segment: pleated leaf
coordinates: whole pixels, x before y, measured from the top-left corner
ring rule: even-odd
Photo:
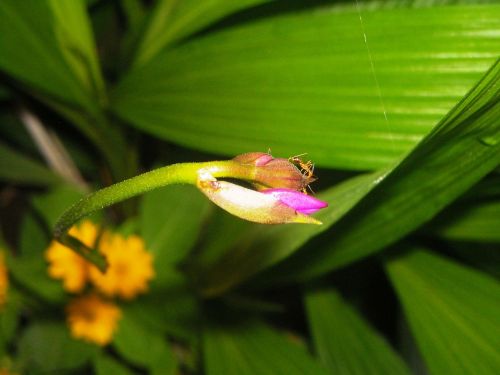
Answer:
[[[48,304],[62,304],[67,296],[64,291],[60,282],[48,276],[47,265],[44,259],[43,255],[44,248],[40,247],[39,250],[38,259],[32,256],[12,257],[8,258],[9,267],[9,271],[12,278],[24,290]]]
[[[28,0],[24,1],[6,0],[0,3],[0,51],[0,69],[25,84],[67,103],[80,106],[90,111],[95,111],[96,101],[103,100],[103,92],[104,86],[99,68],[89,21],[86,13],[85,2],[80,0]]]
[[[0,51],[0,69],[23,83],[33,87],[41,92],[57,98],[62,101],[78,105],[90,111],[95,111],[95,101],[102,100],[104,87],[95,51],[95,47],[84,1],[32,0],[21,1],[5,0],[0,3]]]
[[[32,324],[24,329],[20,336],[18,343],[18,354],[19,362],[28,368],[32,368],[36,369],[38,373],[60,373],[83,368],[88,360],[97,354],[98,348],[94,345],[89,344],[80,340],[76,340],[71,337],[67,328],[62,322],[38,322]]]
[[[315,349],[324,365],[334,374],[357,375],[378,374],[382,375],[389,374],[409,374],[409,371],[402,359],[393,350],[383,337],[376,332],[340,295],[335,289],[311,291],[306,294],[306,306]]]
[[[205,374],[210,375],[231,374],[248,375],[261,374],[259,375],[328,374],[326,370],[306,352],[305,348],[300,346],[291,339],[261,323],[255,322],[247,322],[231,327],[209,326],[204,329],[203,336],[203,351]]]
[[[125,76],[114,92],[112,110],[133,126],[159,137],[187,146],[221,154],[234,155],[243,151],[270,150],[277,154],[290,155],[306,152],[320,166],[354,169],[368,169],[386,166],[411,149],[453,106],[481,76],[498,57],[498,24],[500,5],[467,6],[461,5],[409,8],[371,7],[362,10],[363,28],[353,1],[350,5],[340,5],[265,18],[204,36],[172,48]],[[365,45],[363,29],[368,41]]]
[[[168,268],[183,258],[195,243],[206,215],[210,206],[209,201],[191,187],[181,186],[171,186],[150,192],[143,196],[141,206],[140,223],[141,233],[146,243],[148,250],[154,254],[156,268],[160,273],[162,269]]]
[[[319,228],[295,227],[290,226],[267,228],[255,233],[246,241],[242,241],[214,266],[205,272],[200,283],[207,294],[218,294],[262,270],[290,256],[305,244],[304,252],[299,252],[279,266],[279,273],[274,269],[254,282],[268,285],[273,281],[293,281],[318,275],[358,260],[382,249],[410,232],[429,219],[500,163],[500,143],[495,140],[500,137],[500,107],[493,105],[498,101],[499,91],[500,64],[496,64],[478,85],[439,125],[422,143],[389,174],[382,171],[372,175],[357,178],[331,189],[318,197],[329,202],[330,207],[316,216],[326,224]]]
[[[47,192],[33,197],[32,204],[35,209],[42,219],[44,219],[49,228],[53,228],[59,218],[68,208],[82,197],[83,193],[72,186],[64,184],[59,185]]]
[[[355,177],[337,185],[318,195],[318,198],[329,203],[329,207],[314,215],[319,220],[323,222],[323,226],[289,225],[274,226],[260,225],[248,225],[244,228],[231,231],[233,242],[219,243],[217,238],[205,245],[204,251],[219,251],[217,247],[229,247],[218,261],[210,263],[209,267],[198,271],[200,285],[206,295],[212,295],[219,294],[256,273],[284,259],[298,249],[313,237],[325,231],[335,223],[372,189],[378,184],[386,172],[382,171]],[[229,227],[225,225],[212,229],[217,233],[225,233]]]
[[[24,216],[22,221],[19,226],[18,249],[19,250],[15,259],[26,256],[32,258],[37,258],[39,259],[51,240],[51,234],[48,227],[44,226],[36,217],[37,216],[31,213],[26,213]]]
[[[45,186],[55,185],[61,183],[62,179],[42,164],[24,155],[17,152],[6,145],[0,142],[0,179],[9,183],[22,184],[29,184]]]
[[[193,343],[198,337],[198,333],[199,309],[197,297],[192,292],[191,286],[184,275],[174,268],[165,270],[161,270],[161,274],[152,280],[149,293],[138,299],[129,303],[123,307],[124,311],[124,315],[128,316],[143,327],[151,330],[157,333],[163,333],[168,332],[169,335],[180,339],[184,342],[188,342]],[[162,280],[158,280],[161,276]]]
[[[97,356],[93,362],[95,371],[97,375],[106,375],[110,374],[121,375],[132,375],[133,372],[111,356],[104,354],[100,354],[102,355]]]
[[[167,375],[176,373],[176,365],[171,348],[167,344],[166,339],[162,334],[143,325],[138,322],[125,310],[119,324],[118,330],[113,339],[113,345],[120,355],[121,355],[129,361],[134,364],[151,370],[161,368],[163,372],[157,372]]]
[[[497,374],[500,367],[500,286],[497,280],[480,272],[465,267],[429,252],[419,250],[389,262],[386,268],[391,281],[395,288],[415,339],[429,370],[430,374]]]
[[[166,46],[208,25],[218,19],[228,14],[247,7],[271,0],[211,0],[207,1],[189,0],[159,0],[154,9],[147,24],[146,29],[137,50],[135,60],[135,65],[142,65],[150,60],[162,50]]]
[[[279,272],[274,272],[274,276],[292,280],[307,279],[346,265],[376,252],[400,239],[430,219],[500,164],[500,70],[500,59],[478,84],[408,156],[327,233],[317,237],[310,244],[310,248],[287,260]]]
[[[21,304],[19,300],[20,299],[14,290],[13,286],[9,286],[8,297],[8,302],[2,306],[2,312],[0,315],[0,354],[3,358],[7,355],[10,342],[16,334],[16,330],[18,325],[18,321],[20,317],[20,311]]]
[[[486,243],[484,244],[476,242],[455,242],[450,245],[448,250],[454,255],[468,264],[495,277],[500,281],[500,251],[498,251],[498,243]]]
[[[54,32],[62,52],[73,73],[84,86],[87,92],[97,96],[102,101],[105,88],[97,57],[97,53],[91,26],[87,13],[86,5],[85,1],[63,0],[49,0],[49,5],[54,17]]]
[[[468,241],[491,242],[500,242],[500,202],[496,201],[490,202],[481,202],[473,206],[468,207],[457,213],[451,212],[449,217],[444,217],[438,224],[436,231],[439,235],[452,240]],[[454,216],[450,216],[454,213]]]

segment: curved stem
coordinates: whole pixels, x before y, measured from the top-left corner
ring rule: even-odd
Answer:
[[[205,169],[215,177],[228,177],[246,179],[251,179],[253,167],[230,160],[228,161],[221,161],[194,163],[185,163],[175,164],[150,171],[99,190],[84,197],[64,212],[57,222],[54,229],[54,238],[64,245],[71,248],[94,264],[103,271],[106,269],[106,262],[102,255],[88,247],[76,238],[67,233],[71,226],[84,217],[96,211],[135,196],[157,188],[172,184],[191,184],[196,185],[199,169]]]

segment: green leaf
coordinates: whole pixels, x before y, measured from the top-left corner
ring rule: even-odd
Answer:
[[[161,333],[168,333],[185,341],[194,342],[198,337],[198,333],[199,308],[197,299],[185,277],[173,268],[168,271],[163,271],[161,283],[154,279],[151,286],[151,291],[147,294],[131,302],[123,307],[124,315],[129,317],[146,329]]]
[[[8,349],[11,340],[16,337],[16,331],[18,326],[18,322],[21,315],[20,313],[21,301],[20,297],[12,285],[8,285],[6,304],[0,306],[0,357],[3,358],[4,354]]]
[[[219,253],[224,251],[224,255],[217,261],[199,265],[202,268],[195,272],[199,279],[198,283],[206,295],[220,294],[229,288],[262,270],[286,258],[312,238],[327,230],[377,185],[387,172],[381,171],[374,173],[355,177],[333,187],[318,195],[318,198],[328,202],[330,206],[314,216],[323,222],[323,226],[291,225],[270,226],[264,225],[247,225],[234,231],[230,229],[232,234],[230,241],[222,242],[216,236],[205,245],[208,251]],[[215,232],[226,231],[228,227],[221,227]]]
[[[37,323],[28,327],[22,334],[19,341],[19,358],[20,362],[25,369],[35,370],[39,373],[54,373],[83,367],[96,353],[98,348],[92,345],[72,339],[69,335],[68,329],[64,324],[50,323]],[[22,371],[28,373],[30,371]]]
[[[17,153],[21,153],[27,155],[35,155],[39,154],[39,150],[22,122],[19,114],[12,111],[4,111],[0,113],[0,136],[3,144],[8,145],[9,148],[14,149]]]
[[[65,0],[49,0],[49,4],[51,11],[54,16],[54,28],[55,36],[66,61],[72,70],[73,73],[84,86],[85,91],[96,96],[100,102],[105,101],[105,88],[97,56],[97,52],[93,37],[91,25],[87,13],[85,1]]]
[[[0,85],[0,101],[4,101],[10,99],[11,97],[11,90],[8,89],[5,85],[1,84]]]
[[[439,235],[447,239],[463,241],[496,242],[500,242],[500,201],[488,201],[486,202],[481,202],[471,206],[463,208],[458,212],[455,209],[450,212],[444,213],[443,217],[439,216],[436,219],[437,228],[435,230]]]
[[[168,187],[152,191],[144,195],[140,210],[140,231],[146,243],[147,249],[154,254],[155,264],[155,269],[159,272],[182,260],[195,243],[210,206],[208,200],[191,187],[183,186],[168,186]]]
[[[9,183],[41,185],[41,186],[54,185],[62,181],[60,177],[56,175],[50,170],[40,163],[17,152],[0,142],[0,179]]]
[[[426,251],[418,250],[387,263],[387,272],[400,300],[414,336],[429,370],[431,374],[497,374],[500,364],[500,284],[491,277]]]
[[[107,99],[85,4],[84,0],[28,0],[20,2],[15,0],[4,0],[0,4],[0,45],[0,70],[21,82],[23,90],[29,89],[29,94],[51,107],[70,120],[70,124],[74,126],[96,145],[111,167],[115,177],[121,179],[128,176],[127,163],[132,165],[122,134],[106,120],[101,108],[107,105]]]
[[[48,192],[46,193],[35,196],[32,200],[33,205],[40,215],[46,222],[51,230],[61,215],[68,207],[72,205],[82,197],[83,193],[68,185],[58,185]]]
[[[140,0],[124,0],[120,4],[128,25],[128,29],[134,31],[141,27],[145,14],[145,10],[143,5]]]
[[[23,256],[34,257],[39,258],[42,254],[43,250],[47,247],[50,239],[50,232],[47,231],[49,227],[43,227],[40,222],[36,219],[34,215],[30,213],[26,213],[23,218],[20,227],[19,245],[20,255]]]
[[[327,374],[326,370],[308,354],[304,348],[293,342],[291,338],[286,336],[259,322],[243,322],[232,326],[224,326],[210,325],[205,328],[203,334],[204,365],[206,375],[233,374],[249,375],[259,374],[264,375]]]
[[[498,243],[487,243],[453,242],[448,250],[454,255],[463,260],[469,265],[482,271],[488,273],[500,281],[500,251],[498,251]]]
[[[24,290],[34,294],[46,302],[56,304],[64,301],[66,295],[60,282],[49,277],[48,272],[48,267],[44,256],[45,252],[48,247],[50,239],[48,235],[49,233],[44,230],[50,228],[45,228],[36,220],[32,214],[26,214],[21,224],[18,242],[20,251],[15,254],[7,257],[11,276]]]
[[[55,97],[62,101],[94,111],[96,107],[93,96],[102,97],[104,87],[99,69],[92,36],[84,1],[74,0],[29,0],[20,2],[15,0],[5,0],[0,3],[0,17],[3,21],[0,25],[0,69],[24,83]]]
[[[188,263],[198,270],[193,273],[199,278],[203,272],[202,270],[206,270],[212,267],[219,261],[224,254],[228,254],[240,245],[247,242],[254,237],[250,235],[254,230],[255,227],[260,227],[248,221],[238,219],[234,216],[223,210],[216,209],[207,222],[204,228],[204,233],[201,233],[201,238],[200,242],[202,245],[198,251],[194,251],[189,258]],[[230,233],[230,236],[226,235]]]
[[[389,9],[390,5],[380,8],[375,6],[362,10],[363,27],[354,2],[291,14],[281,14],[209,34],[171,48],[126,76],[113,93],[112,110],[131,125],[156,136],[185,146],[226,155],[240,154],[242,150],[265,151],[270,148],[275,154],[294,155],[305,152],[320,166],[351,169],[371,169],[386,167],[414,147],[483,74],[498,56],[498,44],[495,37],[500,10],[498,5],[465,6],[459,5]],[[367,34],[368,47],[363,38],[363,28]]]
[[[464,195],[463,202],[474,202],[482,200],[487,200],[498,199],[500,196],[500,166],[496,169],[492,173],[482,180]]]
[[[323,364],[334,374],[358,375],[371,374],[409,374],[409,371],[402,359],[393,350],[383,337],[376,332],[349,304],[344,301],[338,292],[333,289],[327,290],[311,291],[306,294],[306,305],[315,348]]]
[[[326,233],[315,238],[310,244],[309,250],[287,260],[279,272],[274,271],[270,276],[294,281],[314,277],[343,266],[381,250],[414,230],[434,216],[500,164],[500,107],[498,103],[500,99],[500,59],[478,84],[407,157],[402,160],[385,178],[334,226]]]
[[[140,66],[149,61],[163,49],[170,44],[199,30],[220,18],[241,9],[271,0],[212,0],[208,1],[186,0],[159,0],[156,5],[151,15],[140,44],[137,49],[135,65]]]
[[[111,375],[109,374],[118,375],[133,375],[134,373],[122,364],[109,355],[102,354],[95,358],[94,363],[94,368],[97,375]]]
[[[119,328],[113,339],[113,345],[122,356],[129,361],[137,365],[146,367],[148,369],[161,367],[163,370],[163,374],[176,374],[176,365],[172,351],[167,345],[165,337],[157,332],[149,329],[135,320],[126,311],[119,323]]]
[[[43,254],[44,249],[42,248],[38,257],[32,255],[20,256],[12,256],[8,258],[9,271],[12,279],[24,289],[42,299],[44,302],[52,304],[59,304],[66,299],[66,294],[60,282],[50,278],[47,271],[47,266]]]
[[[134,150],[126,145],[124,136],[117,127],[112,124],[100,115],[96,115],[96,117],[89,117],[88,114],[72,107],[67,106],[48,96],[35,94],[33,95],[43,103],[52,108],[68,120],[70,124],[76,128],[90,140],[102,154],[112,171],[115,178],[120,179],[130,176],[131,171],[136,172],[135,167],[136,166],[133,154]]]

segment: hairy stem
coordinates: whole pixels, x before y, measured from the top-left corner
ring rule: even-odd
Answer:
[[[251,179],[253,168],[230,160],[222,161],[195,163],[185,163],[175,164],[150,171],[99,190],[84,197],[62,214],[54,228],[54,238],[64,245],[71,248],[94,264],[103,272],[106,268],[106,262],[102,255],[88,247],[76,238],[67,233],[71,226],[84,217],[96,211],[157,188],[172,184],[191,184],[196,185],[199,169],[208,170],[215,177],[228,177],[246,179]]]

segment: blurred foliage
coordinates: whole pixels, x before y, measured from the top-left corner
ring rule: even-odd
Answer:
[[[499,5],[493,1],[280,1],[2,0],[0,4],[0,211],[0,373],[25,374],[441,374],[496,374],[500,372],[500,166],[500,118]],[[114,300],[121,315],[111,343],[101,346],[76,339],[67,322],[67,305],[75,296],[47,274],[46,252],[55,220],[83,194],[158,166],[179,162],[224,159],[247,151],[269,151],[282,158],[305,153],[315,164],[320,180],[312,186],[318,197],[329,202],[330,207],[317,215],[324,226],[270,226],[248,223],[222,212],[191,187],[177,186],[158,189],[93,216],[91,220],[120,234],[141,236],[154,259],[155,276],[146,293],[132,300]]]

